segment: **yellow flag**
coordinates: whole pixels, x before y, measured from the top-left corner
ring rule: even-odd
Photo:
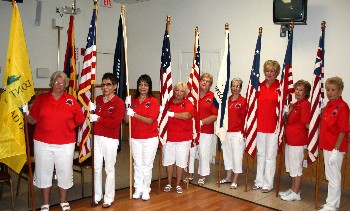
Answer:
[[[18,108],[22,105],[28,102],[34,94],[34,87],[24,33],[20,13],[16,4],[14,4],[12,14],[8,47],[3,83],[5,91],[1,94],[0,101],[0,162],[7,164],[11,168],[18,173],[23,166],[26,160],[26,153],[24,133],[24,124],[22,111]]]

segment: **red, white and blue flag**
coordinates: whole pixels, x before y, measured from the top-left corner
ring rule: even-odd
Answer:
[[[257,98],[259,90],[259,86],[260,82],[259,80],[260,76],[259,67],[260,69],[260,63],[261,41],[262,36],[260,32],[259,34],[256,45],[255,51],[252,68],[249,82],[246,94],[247,106],[247,114],[245,124],[245,131],[244,135],[246,140],[246,151],[250,156],[255,157],[256,155],[256,147],[257,125]]]
[[[91,154],[91,124],[88,118],[90,114],[89,107],[89,103],[94,99],[91,99],[92,93],[92,84],[96,84],[96,30],[97,8],[97,2],[94,2],[94,7],[91,21],[87,38],[87,42],[85,51],[84,55],[83,68],[81,73],[80,82],[79,86],[78,99],[82,105],[82,111],[85,115],[86,119],[82,126],[79,127],[78,137],[79,153],[79,162],[82,162],[88,158]]]
[[[168,28],[167,26],[164,35],[162,50],[161,60],[160,75],[160,104],[164,110],[160,112],[160,113],[158,117],[159,129],[159,135],[160,141],[163,146],[166,142],[167,138],[167,127],[168,117],[167,113],[169,105],[169,101],[173,94],[172,88],[171,65],[171,64],[170,41],[168,32]],[[168,25],[171,22],[167,22]]]
[[[317,159],[318,155],[318,145],[319,129],[319,125],[321,118],[321,111],[323,107],[324,91],[324,85],[323,81],[324,77],[324,52],[325,54],[324,45],[324,41],[325,31],[323,28],[322,30],[319,42],[314,69],[314,77],[311,98],[311,119],[309,127],[308,140],[308,163],[312,163]]]
[[[282,69],[280,85],[280,92],[278,100],[279,104],[279,106],[276,111],[278,115],[277,129],[278,139],[278,143],[279,149],[280,149],[283,139],[285,127],[285,116],[283,112],[284,108],[284,106],[289,104],[291,102],[292,98],[292,93],[294,93],[293,81],[292,70],[292,58],[293,36],[293,29],[292,27],[290,33],[288,43],[284,60],[283,69]]]
[[[196,115],[193,119],[193,135],[192,146],[199,145],[200,123],[198,109],[199,92],[200,76],[200,55],[199,34],[198,29],[196,26],[195,34],[194,55],[193,63],[191,71],[187,85],[190,91],[189,90],[188,98],[192,98],[193,99],[193,103],[196,110]]]
[[[69,94],[73,95],[76,99],[77,96],[76,91],[77,91],[76,62],[75,42],[74,39],[74,15],[70,15],[70,18],[69,27],[67,31],[67,35],[68,35],[66,52],[65,57],[64,67],[64,71],[69,79],[70,79],[68,90],[67,90]]]
[[[216,125],[216,134],[220,140],[218,140],[218,150],[221,151],[221,142],[219,141],[225,142],[227,138],[228,122],[228,96],[230,88],[229,82],[230,76],[230,52],[229,35],[229,31],[227,27],[225,30],[225,47],[223,57],[217,79],[217,84],[215,88],[214,99],[214,104],[218,109],[218,121]]]

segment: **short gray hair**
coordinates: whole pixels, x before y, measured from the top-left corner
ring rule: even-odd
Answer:
[[[62,78],[65,82],[65,88],[66,88],[69,86],[69,82],[70,80],[67,76],[63,71],[55,71],[50,77],[50,81],[49,86],[52,87],[53,87],[54,80],[58,77]]]

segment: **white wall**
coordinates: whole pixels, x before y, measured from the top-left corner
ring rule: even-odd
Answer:
[[[213,71],[215,79],[217,73],[214,69],[218,68],[220,62],[209,56],[214,52],[222,52],[224,45],[224,23],[230,23],[231,65],[231,77],[241,77],[244,81],[243,95],[248,82],[259,26],[263,27],[261,65],[268,59],[276,59],[282,66],[288,38],[281,38],[279,34],[280,26],[272,23],[272,0],[176,0],[153,0],[126,5],[126,19],[128,42],[128,55],[130,84],[131,88],[136,88],[136,81],[140,74],[147,73],[152,77],[154,90],[159,90],[159,73],[161,49],[167,14],[171,16],[171,27],[170,32],[173,78],[174,83],[180,80],[187,81],[187,67],[183,65],[191,61],[187,54],[193,51],[194,30],[197,24],[200,32],[202,72]],[[295,26],[294,33],[293,58],[293,71],[294,81],[301,79],[312,81],[313,68],[321,29],[320,25],[323,20],[327,22],[325,42],[325,77],[341,76],[345,83],[343,98],[350,104],[349,88],[350,84],[350,76],[347,71],[349,54],[346,50],[350,49],[349,38],[350,0],[308,0],[308,18],[306,26]],[[43,0],[42,21],[39,27],[34,25],[36,1],[28,0],[19,5],[23,22],[35,85],[37,87],[47,87],[48,79],[42,79],[36,78],[36,67],[46,67],[50,69],[51,73],[57,69],[57,29],[51,29],[51,19],[59,17],[55,12],[55,8],[72,4],[70,0]],[[121,4],[114,3],[112,8],[105,8],[99,7],[98,24],[98,81],[103,73],[111,71]],[[1,69],[0,78],[3,78],[11,14],[11,3],[0,1],[0,63]],[[86,37],[92,9],[92,1],[84,0],[78,0],[77,4],[83,12],[76,16],[75,28],[76,48],[85,47]],[[66,33],[69,19],[68,15],[64,15],[65,26],[61,31],[61,43],[60,70],[63,65],[67,37]],[[82,62],[82,55],[77,60]]]

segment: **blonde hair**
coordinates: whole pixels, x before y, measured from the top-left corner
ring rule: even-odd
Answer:
[[[185,95],[184,98],[187,97],[187,96],[189,92],[189,90],[187,84],[183,82],[177,82],[173,88],[173,95],[175,95],[175,91],[176,87],[183,87],[184,91],[185,91]]]
[[[65,82],[65,87],[66,89],[69,85],[69,82],[70,80],[67,76],[63,71],[56,71],[50,76],[50,80],[49,85],[51,87],[53,87],[54,80],[58,77],[62,78]]]
[[[200,78],[201,81],[203,78],[209,78],[210,80],[210,87],[212,85],[213,81],[213,76],[209,73],[203,73],[201,77]]]
[[[277,77],[280,73],[280,66],[278,62],[274,60],[267,60],[264,64],[263,70],[264,68],[264,72],[265,74],[268,69],[274,69],[277,73]]]
[[[344,87],[344,83],[342,79],[343,78],[341,78],[337,76],[329,78],[326,80],[326,84],[325,85],[331,84],[336,85],[339,90],[342,91],[343,91]]]

